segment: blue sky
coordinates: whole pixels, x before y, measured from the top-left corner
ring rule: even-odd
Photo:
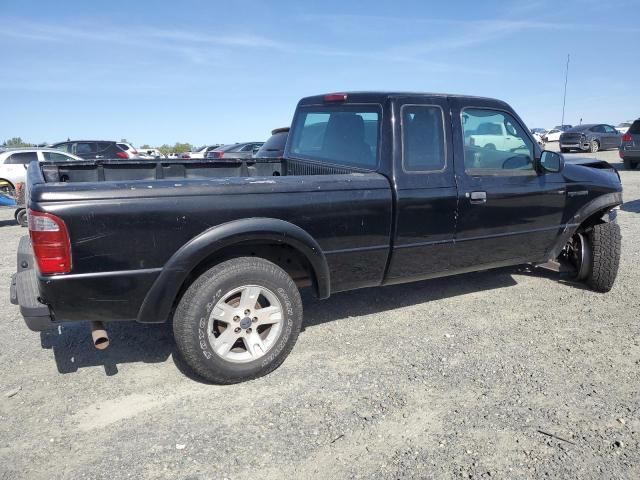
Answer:
[[[459,93],[497,97],[510,103],[530,127],[551,127],[560,123],[566,54],[571,54],[565,123],[592,122],[617,123],[640,116],[640,6],[638,0],[521,1],[390,1],[263,1],[255,0],[158,2],[148,1],[53,1],[0,0],[0,56],[0,141],[17,135],[31,142],[52,142],[72,138],[128,139],[136,145],[188,142],[199,144],[265,139],[272,128],[288,125],[298,98],[308,95],[343,90],[399,90]]]

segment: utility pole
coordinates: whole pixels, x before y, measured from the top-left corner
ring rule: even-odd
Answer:
[[[567,85],[568,77],[569,63],[570,59],[570,55],[568,53],[567,58],[566,68],[565,75],[564,93],[563,97],[562,118],[561,125],[564,125],[565,110],[566,98]]]

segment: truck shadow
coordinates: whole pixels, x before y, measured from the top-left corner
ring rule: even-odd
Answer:
[[[303,292],[305,311],[304,329],[336,320],[382,312],[456,296],[511,287],[518,284],[511,275],[515,273],[536,276],[548,277],[581,288],[580,284],[564,281],[557,273],[523,267],[515,267],[422,281],[409,284],[364,289],[332,295],[330,299],[322,301],[315,299],[309,290]],[[110,338],[110,347],[100,352],[93,347],[88,324],[81,323],[61,325],[58,330],[40,333],[42,348],[52,350],[58,371],[63,374],[73,373],[84,367],[103,366],[107,376],[117,375],[119,364],[139,362],[146,363],[161,363],[171,357],[178,369],[193,380],[203,382],[200,378],[192,374],[177,354],[170,321],[163,324],[145,325],[134,322],[114,322],[107,325]]]
[[[10,219],[12,220],[0,220],[0,227],[11,226],[18,226],[16,220],[14,219]]]
[[[640,200],[631,200],[633,201],[626,202],[621,206],[621,210],[634,213],[640,213]]]
[[[105,350],[100,351],[93,347],[89,325],[85,322],[62,324],[58,329],[40,333],[41,345],[43,349],[52,349],[58,371],[63,374],[73,373],[83,367],[103,366],[107,376],[118,374],[118,364],[139,362],[148,363],[160,363],[166,361],[175,349],[170,321],[164,324],[146,325],[133,322],[113,322],[107,325],[111,345]]]

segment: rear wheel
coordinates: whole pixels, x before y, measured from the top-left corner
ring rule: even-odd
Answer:
[[[624,159],[623,162],[625,169],[630,170],[636,169],[637,165],[638,167],[638,162],[632,161],[629,159]]]
[[[598,141],[596,140],[592,140],[589,147],[589,152],[594,153],[599,151],[600,147],[600,145]]]
[[[212,268],[200,276],[186,291],[179,304],[174,316],[174,335],[179,352],[189,367],[206,380],[221,384],[230,384],[259,377],[272,371],[282,363],[294,346],[302,324],[302,304],[299,292],[291,277],[278,266],[264,259],[252,257],[241,257],[224,262]]]
[[[26,209],[23,208],[21,209],[16,210],[15,215],[16,222],[21,226],[23,227],[27,227],[28,225],[27,213]]]
[[[593,226],[590,230],[576,233],[566,247],[566,256],[576,269],[576,279],[585,282],[595,291],[604,292],[611,290],[617,275],[621,250],[621,237],[619,225],[615,223],[601,223]]]

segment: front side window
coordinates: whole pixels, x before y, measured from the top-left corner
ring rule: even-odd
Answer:
[[[467,108],[463,110],[461,117],[464,141],[464,152],[465,170],[472,175],[520,175],[534,174],[534,145],[518,122],[508,113],[496,110]]]
[[[436,106],[404,105],[401,112],[402,119],[403,165],[404,171],[439,171],[445,169],[446,158],[444,136],[444,122],[442,109]]]
[[[377,165],[379,137],[380,108],[376,106],[344,105],[338,106],[323,106],[301,107],[296,117],[290,151],[291,157],[324,161],[332,163],[370,169],[375,169]]]

